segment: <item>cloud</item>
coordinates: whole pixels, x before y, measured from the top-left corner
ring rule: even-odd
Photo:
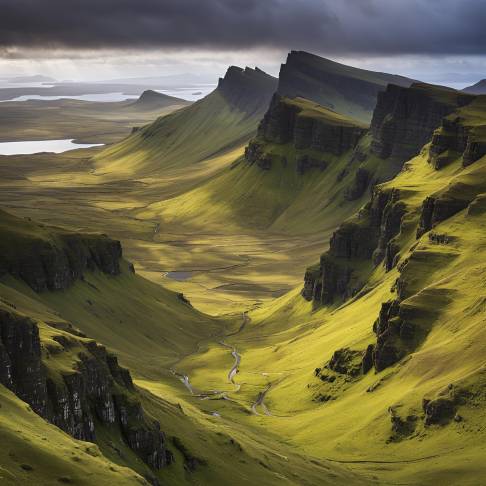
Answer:
[[[486,45],[486,2],[480,0],[139,0],[0,0],[0,55],[13,49],[148,49],[239,50],[255,48],[302,49],[333,55],[453,54],[484,54]]]

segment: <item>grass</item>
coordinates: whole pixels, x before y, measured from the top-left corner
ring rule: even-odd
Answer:
[[[155,137],[145,150],[137,134],[116,148],[89,160],[94,151],[48,159],[44,157],[1,159],[2,201],[10,204],[17,214],[39,216],[42,220],[103,231],[122,239],[128,258],[134,258],[139,276],[125,270],[115,279],[94,272],[65,292],[36,294],[17,281],[4,277],[0,290],[1,297],[39,320],[73,324],[117,353],[123,365],[129,366],[143,396],[144,408],[160,421],[169,438],[175,435],[184,447],[176,449],[176,464],[159,474],[161,482],[217,484],[231,480],[232,484],[368,484],[476,484],[484,474],[485,431],[484,374],[484,299],[480,290],[486,284],[484,198],[486,191],[486,157],[463,169],[459,157],[438,172],[428,162],[428,146],[384,187],[397,188],[407,211],[398,240],[401,262],[410,261],[401,274],[410,284],[405,306],[433,310],[418,321],[424,331],[410,355],[391,368],[356,379],[337,378],[333,383],[321,381],[313,371],[328,362],[336,349],[363,350],[377,339],[371,329],[383,302],[396,297],[393,288],[399,272],[370,267],[365,295],[346,302],[316,310],[300,296],[304,269],[322,253],[331,230],[358,210],[369,196],[349,203],[342,196],[352,177],[336,184],[337,174],[350,163],[350,154],[331,158],[327,170],[298,175],[294,163],[295,149],[290,146],[267,145],[269,154],[288,156],[288,166],[264,171],[239,159],[243,150],[233,131],[229,150],[225,133],[214,142],[222,150],[211,150],[205,126],[194,134],[195,147],[203,147],[200,160],[187,144],[190,134],[183,129],[177,137],[166,127],[182,124],[185,109],[155,123],[156,130],[178,143],[157,145]],[[448,193],[477,197],[474,211],[464,210],[436,226],[433,232],[449,235],[449,244],[434,243],[426,232],[417,242],[415,234],[424,198]],[[422,398],[434,397],[451,384],[469,391],[469,399],[457,408],[463,420],[443,426],[423,426]],[[397,436],[392,430],[390,407],[401,417],[417,415],[416,428],[410,435]],[[363,165],[381,181],[392,176],[396,168],[369,155]],[[481,132],[482,98],[457,113]],[[171,367],[189,376],[191,384],[199,391],[218,391],[210,400],[191,394],[170,371]],[[237,348],[242,360],[233,385],[227,376],[234,360],[222,341]],[[175,294],[145,279],[144,275],[189,295],[198,310],[185,305]],[[252,406],[271,383],[264,402],[271,415],[252,414]],[[160,275],[175,270],[192,272],[188,280],[176,282]],[[200,459],[200,466],[188,473],[181,449]],[[250,310],[251,321],[239,332],[243,310]],[[363,152],[368,150],[369,136],[361,141]],[[18,165],[16,174],[8,169],[13,160]],[[184,178],[194,170],[196,174],[189,184]],[[318,401],[321,395],[331,395],[329,402]],[[220,110],[220,99],[214,99],[214,110]],[[138,181],[123,180],[140,173]],[[7,457],[5,469],[14,470]]]

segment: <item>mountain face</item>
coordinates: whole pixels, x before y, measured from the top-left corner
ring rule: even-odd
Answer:
[[[486,94],[486,79],[483,79],[474,84],[463,89],[463,92],[470,94],[477,95]]]
[[[116,429],[126,445],[152,469],[157,470],[171,462],[171,456],[165,447],[165,438],[158,423],[145,414],[128,370],[119,366],[117,357],[70,325],[60,329],[18,311],[15,305],[9,306],[3,300],[0,304],[0,384],[6,387],[31,406],[33,411],[76,439],[94,442],[105,427]],[[99,271],[114,277],[120,274],[120,265],[122,253],[120,243],[100,235],[81,235],[19,219],[1,210],[0,214],[1,252],[0,276],[8,275],[21,279],[35,292],[62,291],[83,280],[86,272]],[[64,363],[70,363],[68,372]]]
[[[357,122],[328,110],[317,104],[301,98],[289,99],[276,94],[273,98],[271,104],[258,128],[257,137],[251,141],[245,151],[245,158],[250,164],[255,163],[262,169],[270,169],[272,165],[272,159],[265,147],[270,144],[284,145],[289,144],[296,150],[296,160],[297,170],[302,173],[307,169],[315,166],[324,169],[327,164],[325,160],[313,159],[311,154],[305,152],[309,150],[318,153],[339,156],[350,150],[354,149],[366,131],[365,127]]]
[[[264,113],[276,88],[277,80],[258,69],[243,69],[232,66],[220,81],[217,88],[206,97],[185,108],[158,119],[152,123],[136,130],[130,137],[108,148],[95,157],[94,161],[98,174],[110,174],[114,177],[164,173],[164,171],[190,166],[245,144],[254,133],[260,120]]]
[[[261,112],[267,105],[277,87],[277,80],[258,68],[252,69],[248,67],[244,69],[234,66],[230,66],[227,71],[224,77],[219,79],[218,85],[217,89],[227,101],[232,106],[246,113],[250,116],[257,112]]]
[[[406,89],[390,86],[380,97],[373,120],[379,126],[379,120],[386,120],[395,130],[371,130],[375,137],[370,147],[389,157],[418,154],[418,145],[413,148],[402,143],[413,139],[416,144],[429,142],[428,147],[393,180],[387,184],[375,187],[371,199],[355,217],[341,225],[331,238],[329,250],[321,257],[319,265],[308,269],[302,294],[305,299],[313,301],[315,306],[363,298],[367,283],[377,268],[383,267],[386,273],[398,269],[397,277],[391,290],[396,297],[383,303],[373,329],[377,342],[369,347],[363,355],[362,370],[365,374],[372,366],[378,372],[393,365],[415,350],[431,328],[424,321],[433,322],[438,319],[439,308],[427,304],[422,297],[427,293],[445,304],[451,296],[452,289],[446,285],[442,290],[429,288],[432,275],[444,275],[445,268],[453,269],[455,261],[461,251],[473,262],[471,252],[480,241],[469,242],[464,234],[479,223],[478,217],[483,213],[483,194],[486,189],[486,103],[484,99],[421,85]],[[426,424],[439,422],[455,409],[459,398],[444,397],[445,403],[424,404]],[[424,171],[429,166],[427,178],[413,182],[413,172]],[[383,139],[390,143],[390,149],[383,153]],[[409,112],[398,116],[406,106]],[[423,125],[421,129],[415,124],[419,119]],[[408,122],[400,127],[399,119]],[[467,258],[461,265],[469,265]],[[390,135],[399,132],[399,138]],[[432,133],[433,123],[438,125]]]
[[[357,119],[365,123],[369,123],[379,93],[389,84],[407,87],[411,85],[413,80],[400,76],[364,70],[345,65],[302,51],[291,51],[287,58],[286,63],[281,66],[279,77],[278,94],[289,97],[302,97],[318,103],[337,112]]]
[[[390,84],[385,91],[379,93],[371,124],[371,132],[373,139],[371,147],[372,151],[382,159],[389,158],[407,160],[418,153],[422,146],[430,139],[433,132],[439,125],[442,119],[458,107],[466,105],[472,101],[473,97],[450,89],[415,83],[409,89]]]
[[[135,102],[130,104],[129,106],[135,108],[141,108],[149,110],[162,108],[176,104],[189,104],[191,103],[182,99],[166,95],[153,90],[145,90]]]

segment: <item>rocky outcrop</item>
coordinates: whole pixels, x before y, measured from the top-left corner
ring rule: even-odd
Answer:
[[[437,197],[430,196],[425,199],[422,205],[422,209],[416,236],[419,238],[425,233],[430,230],[439,223],[453,216],[467,207],[472,199],[458,199],[445,194]]]
[[[439,170],[447,165],[457,158],[462,157],[462,164],[465,168],[486,155],[486,143],[477,135],[478,127],[472,126],[468,126],[467,121],[457,116],[451,119],[443,118],[441,127],[434,132],[429,151],[429,161],[435,169]]]
[[[372,176],[370,172],[366,168],[359,167],[356,172],[352,185],[346,189],[344,196],[345,199],[349,201],[353,201],[358,199],[362,197],[365,193],[367,189],[370,184]]]
[[[36,322],[13,311],[0,309],[0,383],[10,389],[31,406],[35,412],[77,439],[96,442],[98,427],[116,427],[127,444],[144,462],[154,469],[159,469],[167,464],[169,456],[165,448],[165,439],[158,423],[146,416],[138,399],[129,371],[119,366],[117,359],[94,341],[80,340],[74,336],[60,334],[54,337],[56,344],[49,344],[44,349],[39,338],[39,328]],[[74,354],[75,360],[72,371],[57,371],[56,361],[70,359]],[[69,358],[64,357],[64,353],[69,353]]]
[[[409,86],[413,81],[404,77],[382,73],[368,71],[348,66],[302,51],[291,51],[288,56],[285,64],[280,67],[278,93],[284,96],[293,97],[301,96],[318,103],[331,109],[336,109],[335,102],[343,99],[342,107],[353,113],[362,112],[368,113],[366,117],[368,122],[375,105],[378,93],[388,84],[392,83],[405,86]]]
[[[224,77],[219,79],[217,90],[226,100],[232,108],[237,109],[251,115],[264,111],[267,107],[273,94],[276,90],[278,80],[258,68],[252,69],[248,67],[244,69],[236,66],[230,66],[227,71]]]
[[[400,231],[402,218],[405,213],[405,206],[399,199],[399,192],[395,190],[384,191],[376,187],[370,202],[360,212],[359,218],[341,225],[332,235],[328,252],[321,256],[320,264],[307,270],[304,280],[304,287],[302,294],[305,299],[314,301],[315,305],[330,304],[336,299],[345,300],[355,295],[362,287],[364,282],[353,269],[355,261],[369,261],[370,269],[384,260],[388,271],[397,263],[397,248],[393,246],[393,239]]]
[[[348,375],[354,377],[360,374],[361,370],[361,364],[362,352],[346,348],[342,348],[334,352],[329,363],[325,366],[336,373]]]
[[[371,126],[372,142],[370,150],[381,158],[391,158],[403,162],[418,154],[421,148],[430,140],[435,129],[440,126],[443,118],[451,113],[458,107],[468,104],[475,97],[452,90],[417,83],[408,88],[389,84],[384,92],[379,93],[376,107],[373,116]]]
[[[120,273],[120,260],[122,256],[122,250],[120,242],[111,239],[104,235],[86,235],[66,232],[56,229],[33,224],[22,220],[12,219],[12,224],[20,222],[30,231],[25,233],[5,232],[1,234],[3,240],[0,244],[0,275],[7,273],[24,281],[36,292],[41,292],[47,290],[61,290],[70,287],[76,280],[81,279],[86,271],[98,270],[110,275],[116,275]],[[10,216],[0,211],[0,221]]]
[[[258,128],[258,137],[263,141],[280,144],[292,143],[296,149],[313,149],[320,152],[333,154],[338,156],[349,150],[354,148],[366,130],[361,126],[344,121],[341,124],[331,111],[327,117],[324,108],[300,98],[293,100],[275,94],[265,115]]]

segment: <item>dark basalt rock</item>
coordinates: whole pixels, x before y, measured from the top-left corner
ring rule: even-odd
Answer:
[[[446,424],[454,418],[456,411],[456,405],[453,399],[446,397],[439,397],[433,400],[423,399],[423,409],[425,414],[424,425],[441,424]]]
[[[299,155],[296,160],[296,168],[298,173],[302,175],[312,169],[318,169],[323,172],[327,166],[327,162],[324,160],[320,160],[312,157],[308,155]]]
[[[367,170],[361,167],[355,172],[355,177],[353,183],[345,192],[344,196],[346,200],[351,201],[358,199],[363,196],[367,189],[371,181],[371,173]]]
[[[305,110],[299,104],[275,94],[265,115],[258,128],[258,139],[265,142],[280,144],[292,143],[296,149],[312,149],[324,153],[330,153],[338,156],[355,147],[366,130],[358,125],[333,123],[322,117],[301,114]]]
[[[315,305],[326,304],[331,304],[337,296],[344,298],[350,297],[353,291],[350,287],[350,283],[352,270],[349,266],[338,264],[326,254],[322,255],[319,267],[306,272],[305,277],[304,289],[302,294],[308,301],[313,301]]]
[[[244,69],[236,66],[230,66],[226,72],[224,77],[219,79],[217,90],[226,100],[232,108],[242,111],[250,115],[260,112],[266,108],[273,94],[276,90],[278,80],[258,68],[253,69],[248,67]]]
[[[18,246],[15,252],[10,255],[0,254],[0,274],[8,273],[26,282],[31,288],[37,292],[48,290],[60,290],[68,288],[88,270],[99,270],[107,274],[116,275],[120,273],[120,266],[119,262],[122,256],[122,250],[120,242],[101,235],[94,236],[60,233],[56,242],[33,238]]]
[[[475,132],[478,128],[464,125],[465,121],[458,117],[453,118],[455,119],[443,118],[441,127],[435,131],[429,151],[429,162],[438,170],[449,164],[452,161],[462,155],[462,163],[465,168],[486,155],[486,142],[476,139]]]
[[[363,374],[369,373],[367,372],[372,369],[373,365],[373,359],[374,349],[375,345],[371,344],[369,345],[368,345],[362,357],[361,370]]]
[[[391,438],[392,441],[398,441],[412,434],[415,430],[417,424],[418,418],[416,415],[408,415],[407,417],[403,418],[399,415],[397,411],[394,407],[390,407],[388,411],[390,415],[390,419],[392,424],[392,430],[393,434]]]
[[[361,371],[361,363],[360,359],[362,356],[362,352],[354,350],[347,348],[341,348],[343,349],[336,350],[330,360],[326,367],[337,373],[348,375],[353,377],[358,375]]]
[[[406,353],[405,347],[403,345],[402,340],[413,338],[413,325],[407,322],[400,314],[400,304],[398,300],[392,300],[382,304],[378,319],[374,323],[373,329],[377,336],[377,342],[373,352],[373,361],[376,371],[380,371],[394,364],[404,357]]]
[[[59,335],[57,341],[63,348],[56,348],[55,354],[50,354],[48,349],[43,359],[37,323],[12,311],[0,310],[0,383],[10,389],[31,406],[36,413],[77,439],[88,441],[95,441],[97,427],[106,425],[117,427],[129,447],[140,456],[143,461],[154,469],[158,469],[167,464],[167,453],[165,447],[165,439],[158,423],[147,418],[138,400],[129,371],[119,366],[117,358],[107,352],[105,348],[93,341],[85,343],[65,335]],[[47,372],[47,364],[61,353],[79,347],[80,349],[75,367],[71,373],[53,374]]]
[[[390,158],[404,162],[419,153],[420,149],[429,141],[435,129],[440,125],[443,118],[454,111],[459,106],[463,106],[471,101],[473,97],[450,90],[423,85],[417,83],[408,88],[389,84],[384,92],[378,93],[378,99],[371,124],[371,131],[373,138],[371,146],[372,152],[382,158]]]
[[[463,154],[463,166],[466,167],[470,165],[486,155],[486,141],[477,141],[469,139],[465,150]]]
[[[371,200],[360,213],[359,219],[342,224],[332,235],[328,252],[321,256],[319,266],[309,268],[304,277],[304,288],[301,295],[308,300],[313,300],[316,305],[332,303],[335,298],[346,299],[355,295],[362,287],[362,282],[353,277],[353,260],[368,261],[375,265],[379,264],[387,254],[386,268],[390,270],[396,262],[396,256],[398,251],[390,242],[400,231],[401,223],[405,210],[404,204],[399,201],[399,194],[398,190],[384,191],[378,188],[374,192]]]
[[[449,164],[453,160],[465,151],[468,139],[468,131],[462,123],[460,117],[456,117],[452,120],[445,118],[442,120],[440,128],[435,131],[430,145],[428,162],[437,170],[442,168]]]
[[[471,201],[467,199],[458,199],[444,195],[440,197],[427,197],[423,202],[421,214],[416,236],[418,238],[431,229],[437,224],[451,217],[467,207]]]

